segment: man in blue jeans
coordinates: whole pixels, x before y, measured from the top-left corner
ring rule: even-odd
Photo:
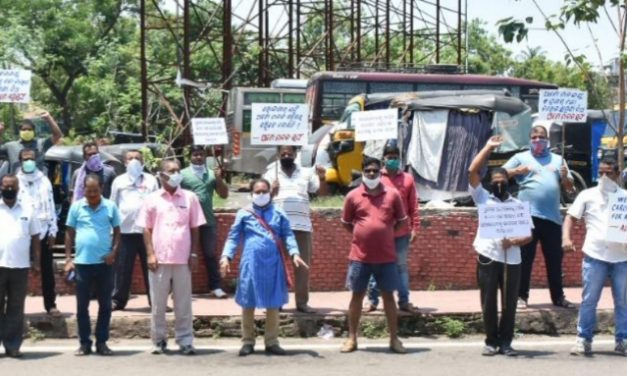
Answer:
[[[609,208],[608,203],[612,195],[627,195],[625,191],[619,188],[617,182],[620,175],[616,161],[612,159],[604,159],[599,166],[599,173],[600,179],[597,186],[582,191],[569,209],[564,224],[564,229],[562,243],[565,251],[574,251],[571,233],[574,220],[584,219],[586,226],[586,235],[583,247],[584,256],[582,270],[583,291],[577,326],[577,342],[571,350],[571,355],[592,355],[592,343],[596,322],[596,310],[606,279],[610,279],[614,304],[615,322],[615,352],[627,357],[626,341],[627,337],[627,244],[610,242],[605,235],[608,224]]]
[[[420,222],[419,219],[419,211],[417,194],[415,183],[412,175],[403,171],[400,162],[400,152],[395,139],[384,147],[384,156],[383,160],[385,167],[381,172],[381,183],[386,187],[397,190],[401,196],[402,202],[408,218],[408,225],[403,227],[395,232],[395,246],[399,276],[398,295],[398,304],[399,310],[407,312],[415,312],[416,308],[409,302],[409,284],[408,261],[408,253],[410,244],[415,241]],[[369,312],[376,310],[379,302],[379,291],[375,279],[371,278],[369,283],[368,296],[369,304],[365,307],[364,311]]]
[[[84,198],[74,202],[69,211],[66,224],[65,245],[66,262],[64,270],[68,273],[75,271],[76,277],[77,320],[80,342],[80,346],[75,354],[79,356],[88,355],[92,353],[91,324],[89,313],[90,294],[93,286],[99,303],[99,308],[95,334],[96,340],[96,352],[101,355],[114,355],[107,345],[112,308],[113,274],[113,264],[118,253],[120,237],[120,218],[118,210],[113,202],[102,197],[103,185],[98,175],[90,174],[84,180]],[[71,259],[71,251],[75,243],[76,247],[75,259]]]

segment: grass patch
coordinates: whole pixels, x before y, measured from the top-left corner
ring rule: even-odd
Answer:
[[[443,318],[436,320],[434,324],[438,325],[449,338],[458,338],[462,336],[466,330],[464,322],[453,318],[447,317],[443,317]]]
[[[316,208],[342,208],[344,204],[344,196],[338,195],[328,196],[316,197],[311,200],[311,207]]]

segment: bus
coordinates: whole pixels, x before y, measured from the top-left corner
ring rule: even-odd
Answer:
[[[309,106],[310,111],[309,115],[310,131],[313,132],[323,125],[339,120],[350,99],[359,94],[449,90],[453,91],[478,89],[483,90],[506,90],[514,96],[519,98],[531,107],[533,111],[537,111],[539,94],[539,89],[558,89],[556,85],[525,79],[466,74],[429,74],[374,72],[321,72],[315,74],[310,78],[306,91],[306,102]]]
[[[225,166],[228,171],[258,175],[264,173],[267,165],[275,158],[276,150],[266,146],[250,145],[252,108],[252,103],[293,103],[300,104],[305,103],[305,88],[269,88],[235,87],[230,90],[228,98],[225,122],[230,141],[225,150]]]

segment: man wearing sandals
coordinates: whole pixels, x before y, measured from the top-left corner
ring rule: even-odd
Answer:
[[[577,342],[571,350],[571,355],[592,355],[592,344],[596,323],[596,309],[607,278],[611,282],[615,319],[615,352],[620,355],[627,356],[627,245],[609,241],[606,232],[608,227],[609,207],[610,196],[618,194],[625,195],[625,191],[619,188],[616,182],[620,176],[616,160],[610,159],[604,159],[599,166],[599,184],[595,187],[582,191],[568,210],[564,225],[564,231],[562,244],[565,251],[574,251],[571,231],[575,220],[585,219],[586,235],[582,250],[584,254],[582,266],[582,280],[583,284],[582,301],[579,311],[577,330]]]
[[[365,158],[362,164],[363,173],[361,185],[350,192],[346,197],[342,214],[342,222],[345,228],[352,233],[352,238],[347,279],[347,284],[352,293],[349,309],[349,337],[340,350],[344,353],[352,352],[357,349],[357,336],[363,300],[366,294],[369,280],[373,275],[381,292],[390,336],[390,350],[397,353],[407,353],[397,335],[397,311],[393,294],[398,286],[398,273],[394,240],[395,231],[406,225],[407,218],[400,195],[396,190],[385,187],[380,181],[381,162],[377,159]]]
[[[477,253],[477,276],[480,292],[483,322],[486,334],[485,344],[482,355],[487,356],[493,356],[499,353],[508,356],[515,356],[519,354],[511,346],[514,334],[516,307],[521,270],[521,247],[531,241],[531,236],[523,238],[505,238],[501,240],[489,239],[481,239],[478,232],[472,245]],[[480,173],[487,161],[492,151],[502,143],[500,135],[491,138],[474,159],[469,168],[469,174],[470,192],[476,205],[499,205],[503,203],[510,203],[521,202],[507,193],[508,175],[504,169],[498,168],[491,171],[491,194],[482,186]],[[498,291],[500,287],[502,294],[502,314],[499,322],[498,315]]]
[[[532,232],[532,241],[522,248],[522,267],[519,293],[518,306],[526,309],[528,302],[532,269],[538,241],[541,245],[545,261],[549,288],[552,302],[556,306],[574,309],[574,305],[565,298],[562,281],[562,264],[563,254],[561,242],[562,224],[560,209],[560,184],[567,190],[571,190],[573,183],[568,168],[560,155],[549,152],[547,131],[544,126],[539,125],[532,127],[530,150],[515,154],[503,167],[511,178],[515,178],[520,188],[518,198],[522,201],[529,202],[534,228]]]
[[[385,167],[381,172],[381,183],[386,187],[397,190],[401,196],[405,210],[408,216],[408,225],[395,232],[395,248],[396,252],[399,278],[398,293],[398,309],[405,312],[414,312],[418,310],[409,302],[409,277],[407,260],[410,244],[416,240],[417,231],[419,226],[419,216],[418,203],[415,183],[412,175],[402,171],[400,164],[400,151],[395,140],[393,140],[384,147],[384,160]],[[366,313],[376,310],[379,302],[379,292],[374,278],[371,278],[368,293],[368,298],[369,302],[365,308]]]

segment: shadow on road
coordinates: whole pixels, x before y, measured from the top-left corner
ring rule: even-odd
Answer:
[[[17,360],[24,361],[37,360],[49,358],[61,355],[63,354],[62,352],[42,351],[27,351],[29,352],[24,352],[23,356],[20,358]]]

